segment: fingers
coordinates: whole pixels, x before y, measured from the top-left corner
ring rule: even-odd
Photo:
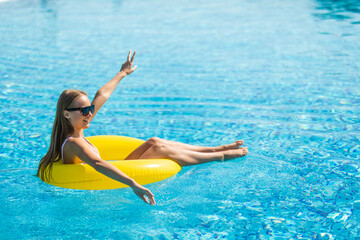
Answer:
[[[136,64],[131,70],[132,72],[136,70],[137,66]]]
[[[140,192],[135,191],[135,194],[142,199],[145,203],[149,204],[149,201],[145,198],[145,194],[144,194]]]
[[[134,51],[134,53],[131,59],[131,61],[132,63],[136,54],[136,51]]]
[[[148,198],[150,200],[150,204],[153,205],[157,204],[156,203],[154,197],[154,196],[151,192],[151,191],[143,187],[137,189],[133,189],[133,190],[137,196],[141,198],[145,203],[149,204]],[[147,198],[145,197],[146,195],[147,197]]]
[[[154,195],[149,191],[151,190],[146,190],[145,194],[144,194],[139,197],[145,202],[148,204],[149,204],[149,202],[145,197],[145,195],[149,198],[150,202],[151,205],[155,205],[156,203],[154,197]]]
[[[149,204],[149,201],[144,197],[146,196],[142,195],[140,197],[145,203]]]
[[[157,204],[156,203],[154,197],[154,196],[149,190],[146,195],[147,195],[147,196],[150,200],[150,204],[153,205]]]
[[[131,56],[131,60],[130,61],[131,51],[130,49],[127,57],[127,61],[129,62],[133,62],[134,58],[136,54],[136,51],[134,51],[134,53],[132,57]]]

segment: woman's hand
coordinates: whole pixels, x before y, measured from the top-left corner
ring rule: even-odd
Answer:
[[[144,187],[138,184],[135,184],[135,185],[131,187],[135,194],[140,197],[143,201],[149,204],[148,198],[147,200],[145,197],[145,195],[149,198],[151,206],[156,204],[154,197],[154,196],[151,192],[151,191]]]
[[[131,51],[130,49],[127,59],[127,60],[122,66],[120,70],[120,72],[122,72],[126,74],[127,75],[132,74],[130,73],[134,72],[137,67],[137,65],[136,65],[132,68],[134,58],[136,54],[136,51],[134,51],[134,53],[130,61]]]

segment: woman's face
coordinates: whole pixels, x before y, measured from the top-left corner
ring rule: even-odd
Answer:
[[[74,130],[76,130],[87,129],[92,118],[92,114],[93,113],[89,112],[89,115],[85,116],[82,114],[80,110],[73,111],[69,111],[65,110],[64,113],[65,118],[67,118],[70,122],[74,128]],[[86,107],[91,105],[90,101],[86,95],[82,95],[78,97],[77,97],[70,108],[79,108]]]

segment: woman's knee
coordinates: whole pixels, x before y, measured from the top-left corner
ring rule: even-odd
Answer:
[[[149,139],[147,141],[145,141],[153,146],[161,144],[165,143],[164,142],[163,140],[157,137],[153,137]]]
[[[164,154],[169,154],[170,152],[170,150],[166,145],[161,143],[156,143],[158,144],[155,144],[151,147],[154,152]]]

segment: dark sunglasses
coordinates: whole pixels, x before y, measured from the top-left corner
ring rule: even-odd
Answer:
[[[91,112],[93,114],[95,110],[95,105],[93,105],[89,106],[80,108],[72,108],[66,109],[64,110],[71,111],[77,111],[79,110],[82,114],[82,115],[86,116],[90,114],[88,113]]]

